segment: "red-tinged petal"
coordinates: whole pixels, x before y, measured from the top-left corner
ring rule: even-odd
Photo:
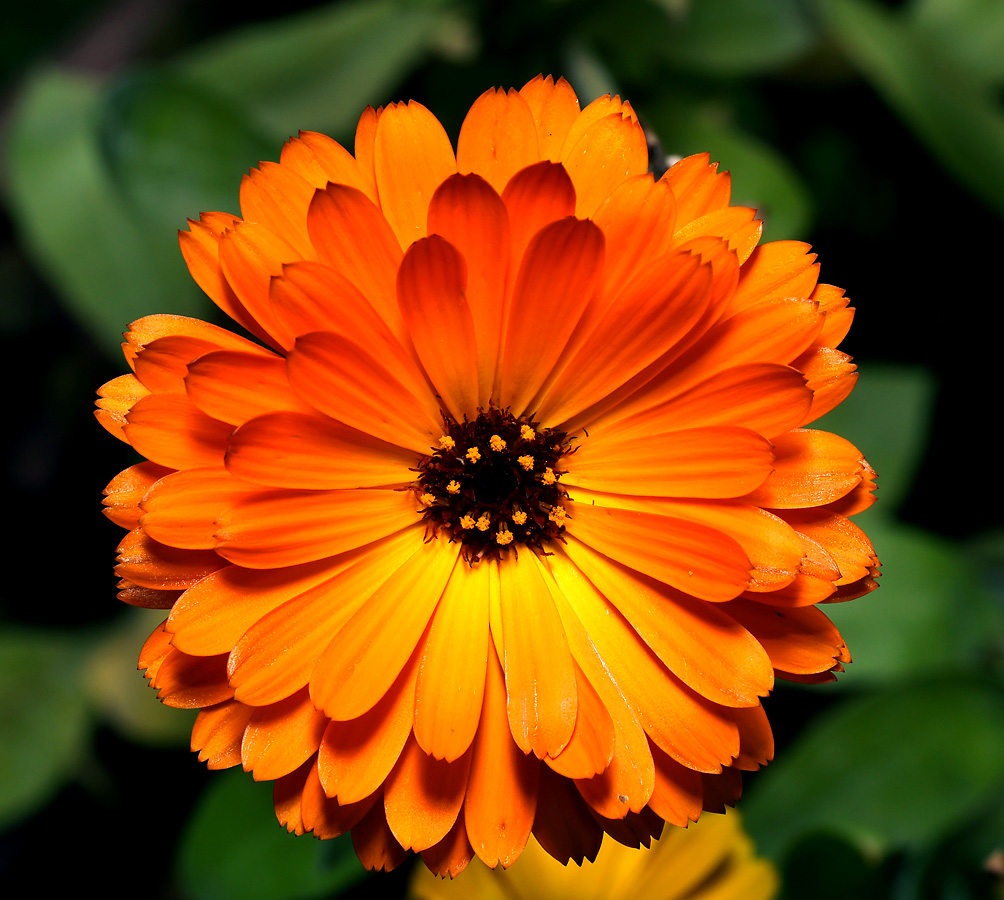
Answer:
[[[543,228],[530,242],[518,274],[508,318],[503,355],[501,407],[510,407],[513,415],[519,415],[544,383],[562,352],[583,311],[599,285],[604,251],[602,232],[591,222],[567,218]]]
[[[188,220],[189,231],[179,231],[179,242],[182,254],[193,278],[199,286],[221,310],[251,333],[274,347],[275,343],[266,330],[244,306],[225,277],[219,260],[219,244],[224,235],[242,221],[238,218],[221,213],[203,213],[199,222]]]
[[[264,413],[284,410],[296,412],[309,412],[313,409],[302,401],[290,386],[286,371],[286,360],[273,354],[267,357],[240,351],[223,350],[208,353],[189,364],[184,384],[189,398],[204,414],[236,426]]]
[[[333,184],[316,192],[309,208],[307,222],[310,238],[320,260],[328,264],[343,278],[350,282],[372,306],[394,334],[401,338],[404,332],[396,297],[396,276],[403,254],[394,233],[380,209],[364,192],[345,185]]]
[[[548,854],[564,865],[573,860],[581,866],[584,860],[594,861],[600,848],[603,837],[603,831],[591,814],[588,806],[570,781],[542,767],[540,775],[538,803],[533,828],[533,835]]]
[[[282,275],[284,265],[304,258],[289,242],[263,225],[243,221],[221,239],[219,247],[220,264],[227,281],[244,306],[281,347],[288,349],[296,338],[277,314],[269,299],[270,279]]]
[[[229,768],[241,763],[241,746],[245,730],[250,719],[255,710],[232,699],[200,711],[193,726],[191,738],[191,750],[199,752],[199,760],[207,763],[207,767],[212,770]]]
[[[261,162],[258,169],[251,169],[249,174],[244,176],[240,189],[240,201],[242,216],[245,221],[266,224],[275,234],[281,234],[283,238],[293,249],[297,257],[310,258],[313,254],[306,226],[306,212],[315,189],[323,185],[313,185],[290,167],[271,162]]]
[[[853,389],[858,377],[857,368],[852,362],[850,356],[839,351],[820,345],[809,350],[793,362],[793,366],[804,373],[806,384],[813,396],[811,408],[798,425],[806,425],[821,417],[844,401]]]
[[[126,580],[121,580],[117,585],[120,589],[116,595],[117,599],[132,606],[154,609],[170,609],[183,592],[179,590],[162,590],[138,586]]]
[[[708,307],[712,270],[697,257],[685,252],[666,257],[637,277],[605,312],[589,323],[590,330],[574,353],[563,359],[553,379],[546,383],[546,393],[532,404],[544,422],[563,422],[600,401],[666,353],[694,327]]]
[[[501,611],[508,718],[514,741],[524,753],[534,753],[538,758],[557,756],[568,743],[574,728],[576,716],[576,678],[566,638],[535,554],[523,553],[509,561],[501,573]]]
[[[104,490],[104,512],[106,516],[120,526],[131,530],[137,526],[143,513],[139,505],[148,490],[161,478],[173,471],[169,469],[149,462],[144,462],[125,469],[113,478]]]
[[[558,162],[568,132],[580,115],[580,105],[573,89],[563,77],[555,83],[552,76],[543,77],[539,75],[524,86],[519,92],[526,102],[532,114],[537,132],[540,159]]]
[[[667,184],[654,181],[648,173],[627,179],[602,203],[591,218],[604,234],[606,249],[602,294],[614,297],[636,273],[667,252],[673,241],[673,228],[675,220],[675,199]]]
[[[376,110],[369,106],[360,115],[354,137],[354,155],[359,167],[362,176],[370,187],[365,192],[376,201],[377,195],[375,167],[375,148],[377,127],[379,119],[383,111],[383,106]]]
[[[763,482],[770,475],[773,458],[770,442],[749,429],[732,426],[710,426],[679,431],[639,435],[624,441],[618,436],[601,433],[590,437],[569,460],[565,483],[596,491],[652,496],[683,497],[710,499],[742,496]]]
[[[226,459],[226,468],[238,478],[271,487],[322,490],[329,489],[407,486],[413,479],[414,454],[330,419],[297,412],[272,412],[259,416],[240,426],[231,436]]]
[[[193,709],[207,707],[231,699],[233,692],[226,680],[226,656],[204,657],[189,656],[171,647],[160,661],[151,677],[152,668],[146,672],[152,686],[159,691],[158,698],[166,705],[177,708]]]
[[[682,159],[667,170],[662,180],[666,181],[677,199],[677,227],[682,230],[691,222],[714,211],[729,207],[731,192],[731,180],[728,172],[718,172],[719,163],[710,163],[710,154],[702,153]]]
[[[544,227],[573,215],[575,208],[575,191],[570,178],[562,165],[545,161],[526,168],[517,173],[510,181],[502,193],[502,199],[508,212],[510,227],[510,272],[515,273],[532,238]]]
[[[143,499],[141,506],[144,513],[140,521],[143,528],[153,539],[173,547],[188,549],[215,549],[215,520],[220,513],[241,498],[261,491],[260,487],[240,482],[220,467],[175,472],[160,479],[151,487]]]
[[[318,662],[311,679],[311,693],[316,705],[333,719],[342,721],[356,718],[371,709],[386,692],[413,653],[427,627],[459,557],[459,547],[443,541],[431,541],[419,545],[417,550],[355,613],[332,640]],[[388,621],[394,622],[393,633],[387,631]]]
[[[457,171],[456,159],[448,136],[436,117],[421,104],[412,101],[407,104],[391,104],[383,110],[377,123],[374,164],[381,208],[396,235],[402,249],[406,249],[412,242],[425,236],[429,203],[437,187],[448,177]]]
[[[287,364],[290,383],[302,398],[319,411],[365,433],[424,455],[443,432],[443,424],[436,412],[436,401],[429,387],[415,383],[402,383],[389,367],[352,340],[330,332],[316,332],[298,338]]]
[[[810,245],[796,241],[777,241],[759,245],[742,267],[740,280],[731,309],[737,311],[770,300],[788,298],[807,298],[812,295],[818,279],[819,266],[815,263],[816,255],[810,252]]]
[[[571,523],[566,527],[569,534],[593,550],[611,559],[701,599],[718,602],[735,598],[746,588],[752,568],[749,559],[735,540],[712,528],[696,523],[645,512],[596,506],[576,501],[570,508]]]
[[[115,572],[117,576],[141,586],[162,590],[179,590],[188,588],[226,564],[216,554],[208,550],[181,550],[156,542],[140,528],[136,528],[127,535],[118,546],[118,554]]]
[[[768,478],[745,498],[749,502],[768,508],[785,509],[813,507],[839,500],[861,483],[864,463],[859,450],[846,440],[830,433],[812,430],[797,430],[774,438],[775,453],[774,470]]]
[[[457,170],[462,174],[475,173],[484,179],[500,193],[516,172],[540,160],[536,127],[533,114],[527,101],[512,88],[508,91],[489,89],[476,100],[466,116],[459,135],[457,150]]]
[[[877,580],[880,575],[880,566],[877,564],[869,568],[869,574],[865,577],[837,587],[832,595],[823,602],[845,602],[865,595],[876,589],[879,585]]]
[[[277,703],[255,710],[247,726],[241,748],[242,763],[245,770],[252,772],[256,781],[276,779],[292,772],[316,754],[327,723],[326,717],[311,704],[308,692],[304,690]]]
[[[607,819],[594,811],[593,815],[605,832],[617,842],[632,849],[637,849],[641,847],[650,848],[654,839],[658,840],[662,833],[665,822],[647,807],[637,812],[629,812],[620,819]]]
[[[678,763],[654,744],[650,744],[655,766],[655,788],[648,805],[653,811],[668,823],[685,828],[691,820],[696,822],[702,810],[703,800],[703,784],[701,774]]]
[[[155,339],[141,348],[135,360],[135,375],[150,392],[167,392],[182,393],[186,390],[184,380],[188,370],[188,365],[199,356],[218,349],[215,343],[207,340],[183,335],[172,335]]]
[[[434,615],[424,646],[416,693],[414,730],[417,741],[425,752],[438,759],[452,761],[460,757],[472,744],[481,717],[489,643],[490,568],[486,565],[455,567]]]
[[[419,239],[408,248],[398,273],[397,289],[400,308],[418,357],[443,404],[458,422],[477,417],[479,398],[478,380],[473,376],[479,368],[474,323],[466,296],[467,270],[464,260],[451,244],[437,235]]]
[[[341,803],[325,794],[318,776],[320,764],[318,760],[312,767],[306,778],[302,792],[301,811],[305,829],[312,832],[318,839],[329,839],[340,836],[356,826],[365,815],[376,806],[382,809],[381,795],[375,792],[353,803]]]
[[[745,771],[755,771],[770,762],[774,755],[774,741],[772,731],[765,711],[760,704],[753,707],[733,710],[733,716],[740,730],[740,753],[734,766]]]
[[[416,653],[390,689],[373,708],[359,718],[344,722],[331,722],[325,731],[318,757],[318,771],[325,793],[343,803],[354,803],[364,799],[380,787],[395,765],[411,732],[413,718],[415,686],[419,657]]]
[[[331,560],[290,569],[279,569],[276,573],[239,569],[219,593],[226,598],[219,603],[224,612],[211,613],[213,601],[207,594],[195,611],[201,615],[194,626],[230,642],[228,670],[230,682],[238,699],[258,706],[279,701],[307,684],[317,663],[331,639],[390,574],[411,556],[420,537],[412,528]],[[240,603],[230,592],[252,581],[248,602]],[[211,629],[217,615],[235,627],[228,629]],[[228,604],[237,606],[238,612],[230,612]]]
[[[450,831],[440,842],[421,852],[422,860],[432,873],[443,878],[455,878],[468,865],[475,855],[467,836],[466,823],[462,807]]]
[[[833,559],[839,571],[839,577],[834,583],[841,586],[867,577],[877,562],[875,551],[864,532],[849,519],[826,510],[808,510],[789,510],[783,516],[798,532],[821,545]]]
[[[352,830],[352,841],[354,850],[364,868],[373,871],[390,871],[402,863],[407,856],[407,851],[398,844],[387,823],[382,804],[375,804]]]
[[[326,135],[310,131],[300,131],[298,137],[290,139],[283,147],[280,157],[280,165],[302,177],[314,188],[324,188],[329,182],[348,185],[363,191],[375,199],[373,190],[372,175],[367,179],[352,154],[338,143]]]
[[[216,551],[231,562],[250,568],[264,569],[296,565],[336,555],[357,548],[406,528],[416,520],[416,500],[411,492],[382,489],[344,490],[320,492],[264,489],[261,493],[241,498],[217,517]]]
[[[723,764],[728,765],[739,750],[738,730],[726,711],[691,691],[664,666],[607,598],[598,591],[563,554],[556,554],[548,559],[555,578],[581,628],[587,635],[606,670],[619,686],[631,707],[635,710],[649,737],[679,762],[698,771],[719,771]],[[595,685],[596,681],[588,667],[593,664],[577,653],[575,643],[571,642],[577,660]],[[639,806],[635,806],[637,793],[631,792],[628,804],[621,804],[619,809],[639,810],[648,799],[647,795]],[[588,802],[604,815],[609,814],[593,804],[594,796],[584,794]],[[562,618],[571,639],[571,629],[563,612]],[[616,749],[611,768],[617,764],[618,757]],[[612,777],[605,774],[595,778]]]
[[[591,217],[602,203],[628,178],[646,173],[648,166],[648,147],[644,131],[636,119],[615,113],[592,123],[574,144],[577,122],[570,131],[562,151],[562,161],[575,187],[577,200],[576,216]]]
[[[406,849],[421,851],[433,846],[446,837],[455,823],[464,801],[471,759],[470,750],[454,762],[434,759],[423,751],[412,735],[384,787],[384,807],[388,825],[398,843]]]
[[[126,423],[123,430],[130,444],[141,454],[151,461],[168,468],[179,469],[219,466],[223,464],[227,440],[233,429],[231,425],[206,416],[183,394],[152,394],[139,400],[126,416]]]
[[[661,403],[626,415],[619,409],[612,410],[605,418],[604,427],[590,426],[590,441],[604,437],[626,442],[645,435],[707,426],[732,425],[750,429],[769,438],[800,426],[812,404],[812,394],[800,373],[793,368],[767,363],[755,363],[731,367],[679,394],[664,397]]]
[[[573,661],[576,685],[576,716],[574,730],[566,746],[555,757],[548,757],[544,760],[553,771],[566,778],[589,778],[605,770],[611,762],[615,745],[615,728],[613,720],[600,697],[578,665]]]
[[[99,400],[95,402],[98,408],[95,412],[95,416],[104,428],[120,440],[129,443],[123,429],[126,422],[126,417],[134,405],[142,398],[149,395],[150,391],[133,374],[126,374],[111,380],[98,389]]]
[[[467,272],[466,296],[473,322],[477,351],[479,406],[486,408],[493,393],[500,363],[501,334],[510,250],[509,218],[505,205],[490,184],[477,175],[455,175],[447,179],[437,190],[429,207],[428,232],[442,236],[459,251],[466,264]]]
[[[733,617],[752,632],[770,656],[775,669],[796,674],[813,674],[831,670],[837,662],[850,662],[844,641],[831,621],[817,607],[772,607],[740,598],[724,607]]]
[[[753,635],[722,610],[616,565],[587,549],[574,540],[569,540],[563,550],[609,603],[618,609],[638,634],[672,672],[691,688],[710,700],[729,707],[754,705],[773,688],[773,677],[771,661]]]
[[[742,780],[740,770],[728,766],[720,773],[702,773],[704,800],[704,809],[709,812],[724,814],[727,807],[734,807],[741,796],[742,790]]]
[[[537,803],[537,792],[541,766],[537,759],[522,753],[513,741],[506,711],[506,694],[503,670],[494,649],[490,647],[483,713],[474,745],[464,810],[468,838],[476,854],[489,868],[501,864],[505,869],[516,860],[525,846],[532,829]]]

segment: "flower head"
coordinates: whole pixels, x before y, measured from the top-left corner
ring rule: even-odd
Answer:
[[[417,102],[363,112],[353,154],[325,136],[304,132],[243,180],[240,217],[208,212],[180,236],[194,280],[251,338],[193,319],[158,314],[132,323],[123,349],[133,371],[103,386],[98,415],[104,425],[147,459],[114,478],[106,492],[107,515],[130,531],[118,549],[122,600],[170,612],[142,649],[140,665],[168,705],[199,709],[191,744],[212,769],[241,764],[259,780],[274,780],[276,814],[289,830],[329,837],[349,831],[365,865],[389,869],[414,849],[435,872],[456,874],[476,855],[490,866],[512,864],[533,834],[558,859],[594,858],[604,832],[630,844],[735,801],[742,772],[772,758],[772,735],[760,702],[778,677],[811,683],[831,680],[849,658],[842,638],[816,604],[858,596],[873,588],[878,560],[850,516],[870,504],[874,474],[855,447],[833,434],[805,427],[848,395],[856,378],[850,358],[836,349],[853,317],[841,290],[821,283],[809,247],[789,240],[761,245],[754,210],[729,205],[729,179],[703,156],[683,159],[658,180],[649,175],[645,136],[629,104],[606,96],[582,109],[567,82],[536,78],[519,91],[482,94],[466,117],[455,152],[437,119]]]

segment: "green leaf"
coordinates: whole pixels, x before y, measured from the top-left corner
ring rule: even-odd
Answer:
[[[892,515],[911,490],[915,475],[926,451],[931,425],[936,387],[933,373],[923,368],[873,362],[859,363],[859,378],[851,395],[839,406],[810,426],[844,436],[859,448],[879,475],[878,501],[873,509],[884,516]]]
[[[73,772],[86,747],[89,736],[90,718],[84,702],[77,671],[83,648],[81,643],[65,636],[43,631],[9,629],[0,639],[0,801],[0,830],[43,805]]]
[[[985,806],[989,794],[1004,784],[1004,698],[1000,686],[981,681],[962,679],[918,685],[846,702],[818,720],[756,779],[743,803],[744,821],[760,851],[779,859],[798,836],[812,830],[826,829],[875,846],[919,848],[951,831]]]
[[[812,47],[816,36],[801,4],[792,0],[654,0],[664,9],[672,27],[664,49],[665,57],[677,64],[704,73],[728,75],[748,74],[782,66],[804,54]]]
[[[346,889],[367,875],[356,857],[349,836],[321,842],[311,837],[290,835],[277,823],[271,800],[271,785],[252,782],[251,775],[238,771],[216,774],[182,833],[175,867],[182,895],[197,900],[309,900],[316,897],[326,897]]]
[[[15,224],[40,270],[61,291],[70,309],[98,342],[117,355],[121,334],[132,320],[151,313],[203,314],[208,303],[188,274],[174,236],[156,233],[125,201],[114,184],[97,143],[97,118],[101,94],[100,84],[60,70],[47,70],[36,75],[25,87],[12,117],[8,147],[9,184]]]
[[[465,24],[442,1],[418,3],[401,0],[355,0],[321,7],[310,12],[246,28],[200,48],[177,64],[180,75],[225,100],[269,136],[281,141],[303,129],[339,135],[350,134],[366,104],[385,105],[390,91],[420,62],[435,50],[451,49],[461,53],[469,40]]]
[[[826,0],[820,5],[832,38],[955,178],[988,206],[1004,216],[1004,116],[995,98],[964,68],[942,49],[940,38],[911,27],[909,21],[865,0]]]
[[[990,87],[1004,83],[1004,4],[997,0],[919,0],[912,5],[909,13],[912,26],[929,39],[937,41],[942,50],[957,65],[966,70],[978,81]]]
[[[783,158],[771,148],[731,123],[728,111],[711,103],[702,103],[678,97],[644,108],[642,117],[655,131],[667,153],[682,157],[709,151],[712,161],[720,162],[720,169],[732,174],[732,204],[755,207],[764,222],[764,240],[775,240],[789,238],[804,239],[811,226],[812,211],[809,193],[796,173]]]

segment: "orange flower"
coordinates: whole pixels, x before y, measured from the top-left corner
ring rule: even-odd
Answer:
[[[753,210],[729,206],[730,181],[703,155],[682,160],[657,181],[649,175],[645,137],[629,104],[604,96],[582,110],[568,83],[538,77],[518,92],[487,91],[470,109],[455,152],[437,119],[417,102],[363,112],[353,155],[325,136],[306,132],[242,181],[241,217],[209,212],[180,237],[194,279],[255,341],[197,320],[159,314],[132,324],[123,349],[133,371],[101,388],[100,421],[148,460],[119,474],[107,488],[108,515],[130,530],[118,551],[123,601],[171,611],[143,648],[140,664],[166,704],[200,709],[191,744],[212,769],[241,764],[259,780],[274,780],[276,813],[289,830],[329,837],[351,830],[359,857],[369,867],[390,868],[415,849],[434,872],[457,874],[475,854],[490,866],[512,864],[532,834],[559,860],[593,858],[604,833],[633,844],[737,799],[741,773],[772,758],[772,734],[760,703],[777,676],[803,682],[827,682],[849,657],[841,637],[816,604],[860,595],[873,588],[877,562],[867,538],[847,517],[870,504],[874,474],[855,447],[835,435],[805,427],[848,395],[857,376],[839,344],[853,316],[841,289],[817,283],[818,266],[804,243],[763,244]]]
[[[685,829],[679,828],[667,832],[648,853],[637,853],[617,843],[604,844],[594,864],[585,863],[579,868],[560,865],[535,842],[530,842],[517,864],[508,870],[487,868],[474,862],[461,882],[438,878],[419,866],[413,874],[409,896],[415,900],[446,900],[477,897],[482,900],[635,900],[640,897],[655,900],[772,900],[777,894],[780,877],[770,861],[757,857],[735,811],[722,816],[708,816]]]

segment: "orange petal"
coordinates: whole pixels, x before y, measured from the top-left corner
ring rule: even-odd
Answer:
[[[190,363],[202,354],[219,349],[215,343],[207,340],[185,335],[169,335],[152,341],[139,349],[134,365],[136,376],[149,391],[183,393],[185,389],[184,380]]]
[[[570,508],[571,523],[567,527],[568,533],[583,544],[611,559],[701,599],[719,602],[737,597],[747,585],[752,567],[747,556],[736,541],[712,528],[695,523],[644,512],[595,506],[576,501]]]
[[[316,664],[333,636],[388,576],[413,553],[419,537],[412,528],[331,560],[271,572],[234,568],[235,576],[226,580],[236,587],[251,581],[248,600],[229,599],[241,611],[236,638],[232,630],[227,635],[232,647],[227,670],[236,698],[258,705],[276,702],[307,684]],[[224,614],[216,613],[198,620],[224,618]],[[253,615],[243,616],[243,607],[251,607]],[[262,594],[260,602],[255,602],[258,593]]]
[[[758,705],[751,707],[733,710],[733,714],[740,731],[740,753],[735,763],[736,767],[745,771],[754,771],[771,761],[774,755],[774,739],[767,715],[762,706]]]
[[[787,511],[783,516],[800,534],[808,537],[823,547],[837,565],[840,577],[834,582],[838,585],[849,584],[867,576],[878,562],[874,548],[863,531],[849,519],[826,510],[807,509]]]
[[[155,609],[169,609],[183,592],[179,590],[162,590],[138,586],[126,580],[120,580],[117,585],[120,589],[116,595],[117,599],[132,606]]]
[[[648,496],[687,497],[708,499],[740,497],[762,483],[770,473],[773,459],[770,442],[751,430],[732,426],[709,426],[679,431],[641,435],[625,440],[620,435],[603,432],[590,436],[569,459],[565,483],[597,491]]]
[[[117,576],[141,586],[162,590],[176,590],[189,588],[226,563],[210,550],[180,550],[154,541],[140,528],[135,528],[121,541],[117,549],[118,554],[115,572]]]
[[[400,338],[404,333],[397,302],[395,285],[398,266],[402,258],[402,251],[390,226],[381,211],[365,193],[349,186],[334,184],[316,192],[308,211],[307,224],[310,238],[320,260],[328,264],[353,285],[369,302],[394,334]]]
[[[423,861],[432,873],[441,877],[455,878],[469,863],[474,857],[474,852],[467,837],[466,824],[462,807],[450,832],[439,843],[421,852]]]
[[[478,381],[478,404],[486,409],[493,394],[499,366],[505,291],[510,253],[509,222],[505,204],[487,182],[477,175],[455,175],[447,179],[437,190],[430,205],[428,222],[429,234],[439,234],[457,248],[466,263],[467,273],[466,296],[473,322],[477,347]]]
[[[264,413],[284,410],[308,413],[312,409],[294,393],[286,376],[286,360],[276,355],[264,356],[240,351],[220,350],[203,355],[188,365],[185,386],[189,398],[206,415],[235,426]]]
[[[567,778],[588,778],[605,770],[610,763],[614,752],[615,730],[613,719],[595,690],[579,666],[573,661],[576,683],[576,715],[574,731],[566,746],[556,756],[545,758],[545,762],[555,772]]]
[[[416,691],[414,731],[417,741],[425,752],[438,759],[453,761],[462,755],[471,745],[481,717],[488,653],[489,631],[490,573],[487,565],[465,566],[455,567],[437,608],[425,643]]]
[[[306,229],[306,212],[316,187],[324,185],[313,185],[290,167],[271,162],[261,162],[258,169],[252,168],[249,174],[244,176],[240,189],[240,203],[242,215],[245,221],[265,224],[292,246],[297,256],[308,259],[314,254]]]
[[[466,298],[467,270],[464,260],[451,244],[437,234],[416,240],[408,249],[398,273],[397,289],[400,308],[418,357],[443,404],[458,422],[477,417],[479,400],[477,347],[473,318]]]
[[[261,493],[242,497],[217,517],[216,549],[223,557],[241,566],[260,569],[295,565],[343,553],[394,533],[416,521],[416,500],[410,492],[381,489],[343,490],[318,492],[262,489]]]
[[[518,91],[526,102],[532,114],[537,132],[540,159],[557,162],[569,130],[579,117],[580,113],[579,101],[569,83],[562,77],[555,83],[552,76],[545,77],[538,75]]]
[[[564,547],[567,555],[611,605],[617,608],[638,634],[672,672],[691,688],[710,700],[728,707],[758,705],[760,697],[768,694],[774,683],[771,661],[755,638],[729,615],[720,609],[615,565],[599,555],[591,553],[574,539]]]
[[[278,822],[286,828],[288,833],[302,835],[307,831],[302,816],[302,801],[305,779],[311,771],[316,771],[316,758],[306,763],[294,772],[274,782],[273,791],[273,804]]]
[[[546,380],[598,285],[602,270],[603,240],[601,231],[591,222],[568,218],[544,227],[530,242],[518,274],[508,318],[503,355],[501,407],[510,407],[513,415],[521,415],[529,402]]]
[[[509,182],[502,194],[502,199],[508,212],[510,226],[511,272],[517,271],[529,242],[545,226],[573,215],[575,208],[575,192],[571,180],[562,165],[549,162],[541,162],[518,172]]]
[[[852,392],[858,377],[857,368],[852,362],[852,357],[837,350],[822,346],[810,348],[793,362],[793,366],[804,373],[807,386],[813,393],[812,408],[799,424],[804,425],[814,421],[840,404]]]
[[[147,492],[158,480],[173,471],[149,462],[144,462],[123,470],[111,480],[104,490],[104,512],[106,516],[120,526],[131,530],[136,527],[143,512],[138,506]]]
[[[351,153],[328,136],[313,131],[300,131],[297,138],[292,138],[284,145],[280,158],[280,164],[298,175],[315,188],[324,188],[329,182],[351,186],[368,194],[371,199],[375,199],[371,172],[368,180]]]
[[[811,296],[818,280],[819,265],[815,263],[816,255],[810,252],[810,245],[796,241],[776,241],[759,245],[742,267],[739,285],[732,302],[732,310],[740,310],[770,300],[789,298],[807,298]]]
[[[412,736],[408,741],[393,771],[386,781],[384,792],[384,804],[388,825],[401,847],[418,851],[428,849],[447,836],[455,823],[464,801],[471,759],[470,750],[454,762],[434,759],[423,751]]]
[[[459,557],[459,546],[441,540],[433,540],[418,545],[417,551],[392,574],[332,639],[319,661],[311,678],[311,693],[315,703],[333,719],[342,721],[356,718],[371,709],[387,691],[414,651],[427,627]],[[393,632],[386,629],[389,621],[394,623]]]
[[[310,700],[308,692],[304,690],[275,704],[256,709],[247,726],[241,748],[242,763],[245,771],[252,771],[255,781],[272,780],[291,773],[316,753],[327,723],[326,717],[315,709]]]
[[[222,465],[228,437],[233,429],[231,425],[206,416],[183,394],[152,394],[137,401],[127,415],[123,431],[130,444],[142,455],[151,461],[168,468],[181,469]]]
[[[358,121],[354,139],[354,154],[362,176],[369,186],[366,193],[376,201],[377,197],[375,174],[375,148],[377,125],[383,111],[382,107],[376,110],[368,106],[362,113]]]
[[[392,687],[371,710],[353,721],[331,722],[324,733],[318,757],[318,772],[326,794],[342,803],[352,803],[361,801],[378,789],[393,769],[411,732],[414,708],[414,693],[418,659],[417,653],[398,677]]]
[[[518,858],[525,846],[532,829],[537,802],[537,791],[541,765],[533,756],[524,755],[513,741],[506,711],[506,692],[502,667],[492,647],[489,655],[484,707],[477,735],[475,739],[464,810],[468,837],[476,854],[489,868],[501,864],[505,869]]]
[[[138,400],[149,395],[150,391],[132,374],[126,374],[111,380],[98,389],[99,400],[95,402],[98,408],[95,412],[96,417],[102,426],[121,441],[129,442],[122,427],[126,424],[126,416]]]
[[[740,263],[745,263],[756,246],[762,231],[762,222],[755,219],[756,210],[745,207],[732,207],[728,206],[699,217],[678,230],[674,237],[680,243],[702,236],[722,237],[736,253]],[[663,180],[661,183],[669,184]]]
[[[843,438],[826,432],[811,430],[796,430],[774,438],[775,452],[774,470],[766,480],[746,497],[747,501],[763,507],[782,509],[812,507],[839,500],[862,482],[864,461],[859,450]]]
[[[826,321],[819,337],[820,343],[828,348],[836,348],[848,332],[853,321],[855,309],[849,306],[849,301],[843,289],[829,284],[817,284],[811,295],[811,299],[817,302],[821,311],[826,314]]]
[[[601,845],[604,833],[591,814],[588,806],[570,781],[543,768],[540,777],[538,805],[533,827],[533,835],[547,853],[564,865],[573,860],[580,866],[585,859],[594,861]]]
[[[191,740],[191,751],[199,751],[199,760],[207,763],[207,767],[212,770],[229,768],[241,763],[241,745],[246,726],[255,709],[233,700],[229,700],[200,711],[193,726]]]
[[[655,765],[655,787],[649,805],[652,811],[669,823],[677,826],[686,827],[689,821],[697,821],[702,810],[703,798],[703,786],[701,774],[678,763],[653,743],[651,749]]]
[[[509,559],[501,570],[501,610],[508,717],[513,738],[524,754],[532,752],[539,758],[558,755],[571,739],[576,717],[576,681],[572,659],[560,620],[534,554],[527,552]]]
[[[356,826],[365,815],[376,806],[382,809],[382,804],[378,803],[381,798],[380,794],[375,792],[353,803],[340,803],[326,795],[318,776],[319,761],[314,762],[302,788],[301,811],[303,824],[306,830],[312,831],[317,838],[328,839],[338,837]]]
[[[402,249],[406,249],[412,242],[425,236],[428,207],[436,188],[458,169],[450,140],[442,126],[433,114],[419,103],[412,101],[407,104],[391,104],[383,110],[377,123],[374,162],[377,186],[382,210],[395,233]]]
[[[373,871],[390,871],[403,862],[407,856],[407,851],[398,844],[388,826],[382,804],[375,804],[352,830],[352,843],[357,856],[364,868]]]
[[[161,314],[143,317],[133,322],[125,334],[126,343],[122,346],[130,365],[142,349],[159,339],[167,337],[185,337],[207,342],[214,345],[214,349],[235,350],[252,353],[268,358],[272,356],[272,352],[256,344],[225,329],[198,319],[174,315]]]
[[[252,482],[279,488],[329,489],[404,486],[413,481],[414,454],[330,419],[313,414],[296,412],[272,412],[259,416],[240,426],[231,436],[225,466],[237,477]]]
[[[457,148],[457,169],[461,174],[475,173],[483,178],[500,194],[511,177],[518,171],[540,160],[536,126],[531,109],[524,97],[513,89],[508,91],[489,89],[478,98],[468,112],[460,131]]]
[[[299,337],[288,359],[289,381],[301,397],[321,412],[363,432],[424,455],[443,432],[443,423],[436,413],[436,403],[429,388],[423,386],[403,384],[388,367],[352,340],[330,332],[317,332]]]
[[[680,230],[696,219],[712,212],[729,206],[731,193],[731,180],[728,172],[718,173],[719,162],[711,163],[709,153],[702,153],[682,159],[668,169],[663,178],[672,190],[677,200],[677,226]]]
[[[226,681],[225,656],[203,657],[189,656],[171,647],[155,667],[147,671],[151,686],[159,690],[158,698],[166,705],[176,708],[190,709],[211,706],[231,699],[233,692]]]

